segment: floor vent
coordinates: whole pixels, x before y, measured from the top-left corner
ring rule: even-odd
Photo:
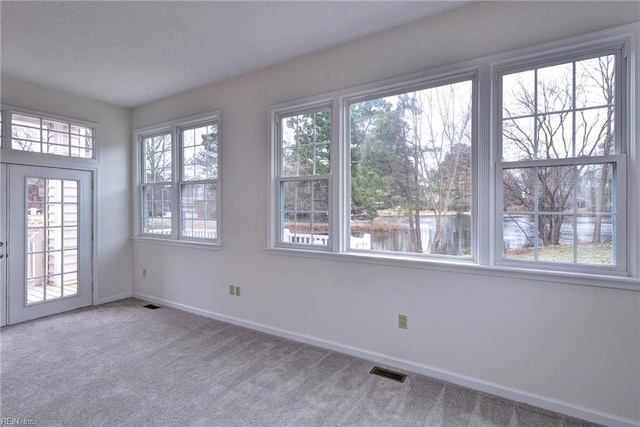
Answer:
[[[161,307],[153,304],[149,304],[142,307],[154,310],[159,308]]]
[[[408,375],[392,371],[381,367],[375,366],[369,373],[376,375],[397,381],[403,383]]]

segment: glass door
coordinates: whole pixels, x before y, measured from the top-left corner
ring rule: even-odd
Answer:
[[[8,323],[15,323],[91,305],[92,301],[92,193],[91,189],[92,173],[88,171],[14,165],[9,165],[8,214],[9,223],[7,252],[8,262]]]

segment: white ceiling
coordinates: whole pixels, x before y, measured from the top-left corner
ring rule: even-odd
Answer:
[[[435,14],[465,4],[469,1],[178,1],[162,2],[132,1],[84,1],[56,2],[4,1],[0,2],[1,34],[1,74],[122,106],[134,107],[171,95],[237,76]]]

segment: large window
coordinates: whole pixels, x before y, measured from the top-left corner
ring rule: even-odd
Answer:
[[[499,80],[501,97],[501,160],[497,172],[502,196],[499,228],[502,232],[502,256],[504,260],[603,266],[617,266],[623,258],[624,251],[620,234],[626,225],[620,219],[619,210],[626,205],[623,146],[617,122],[620,100],[618,96],[620,52],[612,51],[604,54],[592,55],[543,66],[531,66],[515,71],[504,72]]]
[[[137,133],[140,177],[140,229],[138,235],[176,240],[200,241],[208,243],[216,243],[219,239],[219,130],[217,115],[196,120],[187,120],[159,126],[150,130]]]
[[[473,85],[471,80],[465,80],[351,103],[348,107],[349,123],[351,209],[350,234],[351,248],[366,250],[467,256],[471,254],[472,138]]]
[[[325,251],[349,255],[348,260],[364,259],[396,263],[427,261],[422,265],[496,267],[491,271],[530,270],[639,277],[640,272],[632,261],[638,255],[637,225],[628,219],[638,217],[638,199],[630,191],[640,186],[635,150],[634,103],[627,83],[633,80],[626,53],[632,36],[612,29],[607,36],[594,35],[522,53],[503,54],[400,79],[343,90],[271,108],[272,132],[272,199],[270,247],[311,252]]]

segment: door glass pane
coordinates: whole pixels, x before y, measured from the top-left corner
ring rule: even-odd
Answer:
[[[73,180],[48,179],[28,177],[26,188],[26,231],[26,284],[27,304],[31,304],[77,294],[78,246],[78,182]]]

